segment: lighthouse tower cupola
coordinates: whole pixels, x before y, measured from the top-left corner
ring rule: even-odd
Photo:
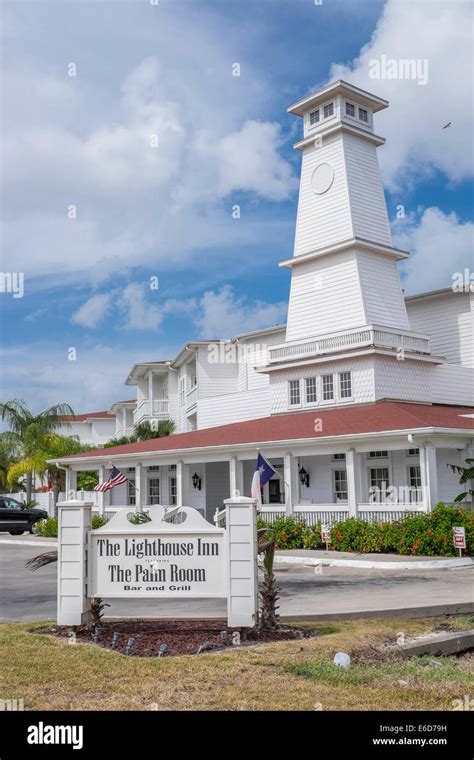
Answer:
[[[377,149],[385,140],[374,132],[374,114],[388,106],[387,101],[340,80],[291,105],[288,111],[303,118],[304,136],[294,147],[303,153],[293,259],[281,263],[293,269],[287,328],[287,340],[310,337],[367,324],[379,324],[407,330],[409,325],[396,265],[397,260],[409,255],[393,248],[384,195],[377,158]]]

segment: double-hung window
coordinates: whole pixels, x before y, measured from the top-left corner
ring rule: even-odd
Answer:
[[[419,465],[412,465],[408,467],[409,471],[410,500],[411,503],[417,503],[422,501],[422,492],[421,469]]]
[[[322,375],[322,395],[323,401],[334,400],[334,382],[333,375]]]
[[[169,477],[169,499],[170,505],[176,505],[177,501],[177,478],[175,477]]]
[[[339,373],[339,384],[340,398],[343,399],[352,397],[352,380],[350,371],[347,371]]]
[[[351,117],[355,117],[355,108],[354,104],[351,103],[346,101],[345,104],[345,111],[346,115]]]
[[[335,501],[347,501],[348,496],[347,479],[347,471],[344,469],[336,469],[333,471],[334,483],[334,493]]]
[[[150,478],[148,481],[148,503],[151,505],[160,503],[160,478]]]
[[[359,120],[365,123],[368,123],[368,112],[366,109],[360,108],[359,107],[358,112]]]
[[[315,124],[319,123],[320,119],[320,111],[321,110],[317,109],[309,113],[309,122],[310,126],[314,126]]]
[[[330,117],[333,116],[334,112],[334,104],[335,103],[331,102],[323,106],[323,114],[325,119]]]
[[[300,380],[291,380],[289,383],[289,403],[293,406],[300,405],[301,401],[300,386]]]
[[[382,502],[386,501],[387,494],[387,490],[390,484],[389,481],[389,467],[376,467],[374,468],[370,468],[369,475],[371,493],[375,496],[375,500]]]
[[[306,403],[315,403],[317,400],[316,377],[310,377],[306,379]]]

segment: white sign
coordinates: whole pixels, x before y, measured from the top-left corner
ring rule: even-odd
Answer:
[[[465,549],[466,547],[465,528],[460,526],[456,527],[453,527],[453,540],[455,548],[461,549]]]
[[[226,596],[226,575],[224,530],[212,527],[196,510],[186,508],[180,509],[179,516],[184,521],[178,525],[163,520],[164,512],[162,506],[150,509],[151,521],[137,525],[132,525],[124,512],[115,514],[107,525],[90,532],[89,553],[89,595],[108,598],[119,597],[186,598]]]
[[[325,524],[321,525],[321,532],[322,542],[323,542],[327,544],[331,543],[331,527],[328,525],[323,525]]]

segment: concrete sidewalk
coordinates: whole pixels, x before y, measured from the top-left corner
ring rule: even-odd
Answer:
[[[474,566],[474,560],[469,557],[419,557],[390,554],[371,553],[361,554],[320,550],[280,550],[276,552],[275,563],[298,565],[355,568],[361,569],[396,570],[449,569]]]

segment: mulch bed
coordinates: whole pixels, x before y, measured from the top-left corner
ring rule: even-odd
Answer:
[[[83,626],[75,629],[76,639],[82,643],[93,644],[125,655],[139,657],[151,657],[198,654],[213,651],[224,651],[227,647],[234,648],[238,639],[234,634],[240,634],[240,645],[262,642],[274,642],[307,638],[317,635],[315,631],[283,624],[277,631],[259,631],[255,629],[237,629],[228,627],[225,620],[138,620],[104,621],[100,629]],[[60,638],[71,638],[71,627],[57,626],[34,631],[56,636]],[[130,639],[134,640],[126,651]]]

